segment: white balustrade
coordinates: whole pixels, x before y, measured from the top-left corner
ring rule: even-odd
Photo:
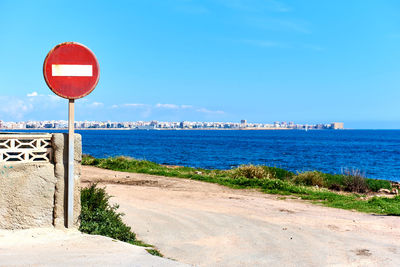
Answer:
[[[35,162],[50,162],[52,157],[51,134],[34,134],[12,133],[0,133],[0,162],[20,163]]]

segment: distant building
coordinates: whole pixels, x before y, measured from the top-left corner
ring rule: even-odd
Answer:
[[[344,123],[340,122],[335,122],[331,123],[331,128],[336,130],[339,129],[344,129]]]
[[[185,128],[189,128],[190,123],[187,121],[182,121],[180,124],[180,128],[183,128],[181,129]]]
[[[241,120],[240,123],[240,127],[244,128],[247,127],[247,120]]]
[[[55,124],[53,123],[46,123],[45,125],[44,123],[44,128],[54,128],[55,126]]]

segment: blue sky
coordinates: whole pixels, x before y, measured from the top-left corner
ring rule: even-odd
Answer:
[[[292,121],[299,123],[311,123],[343,121],[348,128],[400,128],[400,2],[379,0],[339,1],[220,0],[72,1],[0,1],[0,102],[0,120],[38,120],[67,119],[67,101],[57,97],[47,88],[42,75],[43,60],[50,49],[58,43],[72,41],[83,43],[95,53],[99,61],[101,74],[98,86],[88,97],[77,101],[76,120],[110,120],[125,121],[148,120],[173,121],[238,121],[242,118],[252,122]]]

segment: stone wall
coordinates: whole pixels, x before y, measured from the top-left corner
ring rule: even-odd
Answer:
[[[51,155],[49,162],[30,162],[8,161],[0,161],[0,229],[17,229],[39,227],[65,227],[66,221],[66,210],[67,184],[68,178],[67,174],[68,166],[68,135],[60,133],[52,134],[51,141]],[[78,218],[80,213],[80,189],[81,159],[82,155],[81,142],[81,136],[75,133],[75,179],[74,202],[74,223],[75,227],[79,226]],[[0,138],[5,138],[11,134],[0,136]],[[0,142],[0,155],[3,147]],[[24,150],[18,148],[16,151]],[[1,156],[0,160],[6,158]]]
[[[53,216],[54,196],[56,180],[54,173],[54,165],[47,163],[42,164],[33,163],[23,164],[19,163],[17,164],[2,164],[2,171],[0,177],[0,228],[5,229],[30,228],[33,227],[50,227],[53,223]]]

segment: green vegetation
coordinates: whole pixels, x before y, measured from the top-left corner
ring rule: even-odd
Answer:
[[[306,172],[300,173],[293,178],[292,181],[296,184],[298,184],[308,186],[316,186],[323,187],[325,184],[325,180],[323,174],[319,172],[314,171],[312,172],[308,171],[310,172]]]
[[[136,239],[136,235],[132,232],[130,227],[123,223],[121,218],[123,214],[117,212],[118,205],[111,206],[109,203],[110,196],[106,193],[104,188],[99,188],[94,184],[87,188],[83,188],[81,191],[81,212],[80,216],[81,224],[79,230],[85,233],[96,235],[101,235],[106,236],[135,245],[147,247],[151,247],[150,249],[146,249],[150,254],[162,257],[162,254],[150,245]]]
[[[112,170],[184,178],[219,184],[233,188],[252,188],[259,189],[265,193],[285,195],[293,195],[302,199],[309,200],[314,203],[326,206],[372,213],[394,215],[400,215],[400,196],[392,198],[380,197],[375,197],[365,201],[365,195],[359,195],[370,191],[377,191],[381,188],[391,189],[391,183],[388,181],[368,179],[362,177],[359,172],[355,171],[349,172],[343,175],[336,175],[323,173],[315,171],[311,172],[305,172],[296,174],[279,168],[263,166],[247,165],[240,166],[231,170],[212,170],[183,167],[175,167],[160,165],[153,162],[123,157],[118,157],[102,159],[94,158],[90,156],[83,156],[83,165],[90,165]],[[350,193],[335,192],[330,190],[346,191]]]
[[[366,182],[368,187],[371,191],[376,192],[380,189],[384,188],[385,189],[389,189],[389,191],[392,187],[390,182],[385,180],[367,179],[366,178]]]
[[[146,251],[150,254],[155,256],[164,257],[158,250],[154,249],[146,249]]]

